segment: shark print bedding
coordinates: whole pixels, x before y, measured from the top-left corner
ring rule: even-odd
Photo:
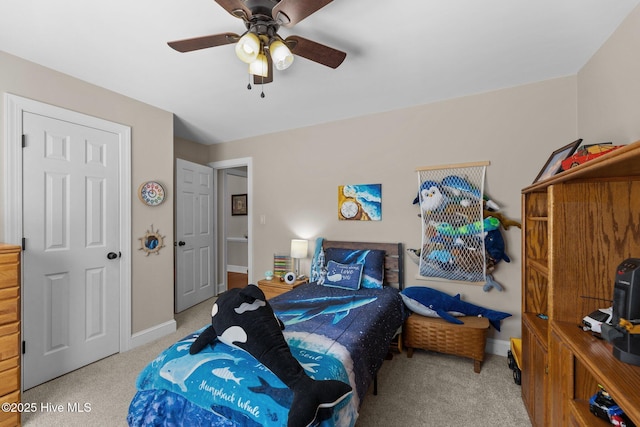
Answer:
[[[189,349],[204,327],[174,344],[159,355],[139,374],[136,384],[138,391],[131,402],[127,419],[130,426],[181,426],[285,426],[293,394],[275,375],[245,351],[218,342],[194,355],[189,355]],[[269,301],[278,318],[285,324],[284,335],[293,355],[300,363],[308,375],[315,379],[336,379],[350,384],[355,392],[332,409],[322,409],[320,426],[353,426],[357,418],[360,404],[388,351],[391,340],[405,320],[404,304],[398,290],[394,288],[349,290],[319,285],[313,283],[300,286]]]

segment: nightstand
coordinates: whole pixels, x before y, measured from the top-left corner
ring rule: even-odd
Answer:
[[[308,279],[301,280],[297,280],[294,284],[290,285],[282,281],[282,283],[279,278],[275,277],[271,280],[263,279],[259,280],[258,283],[259,288],[263,291],[267,299],[270,299],[281,294],[289,291],[302,284],[307,283]]]

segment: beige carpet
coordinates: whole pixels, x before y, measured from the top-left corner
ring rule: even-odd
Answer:
[[[395,354],[394,358],[385,362],[379,374],[378,396],[368,395],[362,405],[357,427],[434,426],[531,426],[520,396],[520,387],[514,384],[506,357],[487,355],[480,374],[473,373],[473,363],[467,359],[427,352],[416,351],[410,360],[403,354]],[[23,414],[23,425],[29,427],[63,426],[68,427],[109,427],[126,426],[126,416],[129,403],[135,392],[135,380],[138,372],[160,352],[174,342],[208,323],[210,319],[211,299],[175,316],[179,328],[174,334],[147,345],[105,359],[26,391],[21,399],[23,403],[36,403],[38,410],[34,413]],[[84,408],[85,412],[68,412],[69,404]],[[63,412],[52,412],[62,404]]]

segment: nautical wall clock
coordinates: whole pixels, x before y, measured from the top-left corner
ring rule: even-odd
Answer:
[[[159,183],[155,181],[149,181],[142,183],[138,189],[138,196],[141,201],[145,204],[149,206],[156,206],[160,204],[164,201],[166,194],[164,187]]]

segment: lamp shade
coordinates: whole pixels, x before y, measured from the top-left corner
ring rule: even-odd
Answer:
[[[269,45],[269,49],[274,65],[277,70],[283,70],[289,67],[293,63],[294,57],[290,50],[283,42],[279,40],[275,40]]]
[[[240,60],[246,63],[251,63],[256,60],[260,52],[260,41],[257,35],[253,33],[247,33],[236,43],[235,50],[236,54]]]
[[[256,60],[249,64],[249,73],[255,75],[264,77],[268,77],[268,63],[266,55],[261,53],[257,56]]]
[[[291,257],[295,259],[306,258],[308,250],[308,241],[301,239],[291,239]]]

